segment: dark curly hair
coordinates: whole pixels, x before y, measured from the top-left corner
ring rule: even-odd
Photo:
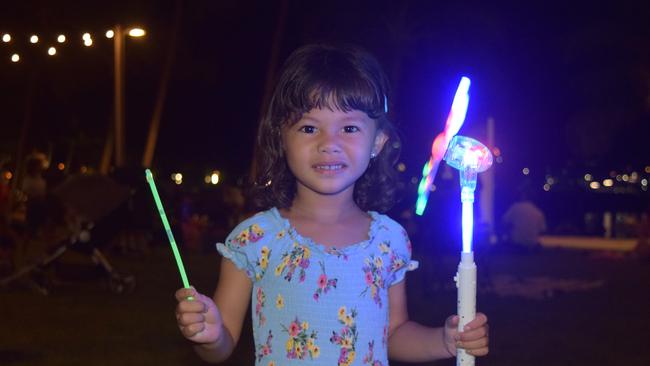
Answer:
[[[338,46],[317,44],[304,46],[293,52],[286,61],[265,115],[262,119],[259,126],[252,172],[252,182],[249,193],[256,209],[267,209],[271,207],[287,208],[292,204],[296,191],[296,179],[289,168],[284,155],[281,133],[283,127],[297,122],[304,114],[315,108],[339,109],[346,112],[354,110],[363,111],[377,123],[377,128],[385,133],[388,139],[379,155],[372,159],[366,171],[355,184],[354,201],[363,210],[387,211],[395,202],[397,174],[394,168],[401,146],[396,132],[388,117],[389,83],[378,62],[372,55],[357,47],[348,45]]]

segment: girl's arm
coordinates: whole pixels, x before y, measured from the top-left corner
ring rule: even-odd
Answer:
[[[234,349],[241,334],[242,326],[247,312],[253,286],[251,280],[247,277],[245,272],[236,267],[229,259],[221,258],[221,270],[219,276],[219,282],[213,298],[216,305],[221,316],[222,324],[219,338],[213,343],[198,344],[194,346],[196,353],[204,360],[210,362],[220,362],[228,358]]]
[[[426,327],[417,323],[410,321],[408,317],[405,288],[405,280],[389,288],[390,321],[389,328],[389,357],[398,361],[416,362],[427,361],[455,357],[457,346],[465,349],[467,353],[476,356],[485,356],[488,352],[488,330],[487,317],[481,313],[477,313],[475,318],[465,326],[465,331],[458,333],[458,316],[454,315],[447,318],[443,327],[434,328]]]
[[[449,345],[445,345],[444,336],[444,327],[434,328],[426,327],[415,322],[409,320],[405,287],[405,279],[399,283],[394,285],[389,288],[389,334],[388,349],[390,358],[397,361],[416,362],[422,362],[453,357],[455,352],[455,348],[453,344]]]

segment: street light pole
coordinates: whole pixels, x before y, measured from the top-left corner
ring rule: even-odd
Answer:
[[[127,31],[120,25],[116,25],[114,30],[109,30],[106,34],[106,38],[113,38],[114,46],[114,113],[113,126],[109,128],[100,166],[100,173],[105,175],[108,174],[112,153],[115,152],[115,166],[119,168],[124,166],[125,160],[125,108],[124,88],[125,50],[125,39],[127,35],[131,37],[140,37],[144,36],[146,32],[140,28],[132,28]]]

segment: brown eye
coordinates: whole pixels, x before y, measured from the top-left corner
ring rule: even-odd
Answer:
[[[305,133],[311,134],[315,132],[316,130],[317,129],[313,126],[306,125],[299,128],[299,131]]]
[[[344,132],[349,133],[359,132],[361,130],[356,126],[346,126],[343,128]]]

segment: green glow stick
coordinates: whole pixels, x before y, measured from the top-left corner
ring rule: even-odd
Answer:
[[[157,190],[155,184],[151,171],[148,169],[146,169],[146,179],[149,184],[153,196],[160,216],[167,235],[175,257],[178,268],[180,273],[184,288],[190,288],[190,286],[187,278],[182,260],[179,252],[173,235],[168,221],[166,216]]]

